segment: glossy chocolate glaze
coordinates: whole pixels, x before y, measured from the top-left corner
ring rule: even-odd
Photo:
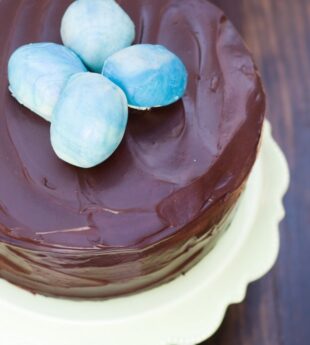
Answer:
[[[131,111],[128,128],[124,140],[115,154],[99,167],[89,170],[75,168],[59,160],[52,151],[49,139],[49,124],[20,105],[11,97],[7,88],[7,64],[10,54],[20,45],[32,42],[47,41],[60,42],[60,20],[71,0],[2,0],[0,4],[0,44],[2,48],[0,69],[0,276],[33,291],[48,294],[73,297],[108,297],[130,293],[171,280],[188,269],[206,254],[214,244],[218,234],[227,227],[229,212],[236,203],[255,160],[265,111],[265,99],[260,79],[252,59],[235,29],[220,10],[204,0],[123,0],[119,1],[135,22],[138,42],[163,44],[176,53],[186,64],[189,74],[189,85],[184,99],[171,106],[145,112]]]

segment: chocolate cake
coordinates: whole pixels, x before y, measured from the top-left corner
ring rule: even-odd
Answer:
[[[126,135],[121,145],[113,156],[98,167],[91,169],[79,169],[60,161],[53,152],[49,139],[49,124],[16,102],[8,91],[7,65],[10,54],[24,43],[48,41],[60,42],[60,21],[71,0],[1,0],[0,5],[1,47],[0,80],[0,277],[35,293],[72,298],[107,298],[134,293],[168,282],[189,270],[211,250],[228,225],[256,158],[265,111],[265,98],[260,78],[251,56],[233,25],[219,9],[205,0],[122,0],[118,1],[136,23],[137,42],[162,44],[178,55],[186,65],[189,75],[189,82],[186,94],[183,99],[168,107],[146,111],[131,110]]]

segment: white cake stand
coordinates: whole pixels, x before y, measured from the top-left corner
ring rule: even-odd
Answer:
[[[279,249],[279,238],[278,225],[284,214],[282,199],[288,187],[289,175],[285,158],[272,138],[269,124],[265,123],[262,145],[258,159],[249,181],[236,215],[230,228],[210,254],[187,274],[166,285],[133,296],[105,301],[73,301],[35,296],[0,279],[0,343],[6,345],[185,345],[198,343],[211,336],[220,325],[228,306],[243,300],[249,283],[261,277],[274,265]]]

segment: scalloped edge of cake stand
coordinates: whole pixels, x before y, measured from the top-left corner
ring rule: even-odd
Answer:
[[[74,301],[36,296],[20,289],[0,279],[0,327],[1,339],[7,345],[69,345],[124,345],[183,345],[196,344],[210,337],[220,326],[229,305],[241,302],[245,297],[248,284],[260,278],[270,270],[275,263],[279,250],[279,224],[285,214],[282,201],[289,184],[289,171],[284,155],[272,137],[270,124],[265,120],[261,149],[232,223],[230,227],[210,254],[185,275],[161,287],[131,296],[103,301]]]

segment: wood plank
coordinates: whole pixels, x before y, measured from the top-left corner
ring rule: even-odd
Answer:
[[[287,216],[281,227],[281,251],[277,265],[267,277],[251,285],[245,302],[240,305],[230,307],[222,327],[211,339],[202,344],[208,345],[310,345],[310,197],[310,58],[310,0],[213,0],[213,2],[223,8],[239,29],[255,57],[263,78],[268,98],[268,117],[272,124],[274,135],[288,158],[291,171],[291,186],[285,201]]]

